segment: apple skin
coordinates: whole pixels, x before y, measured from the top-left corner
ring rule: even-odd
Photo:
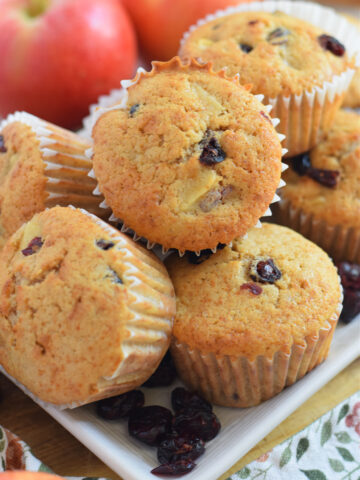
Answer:
[[[179,48],[179,44],[184,32],[193,24],[208,14],[216,12],[218,10],[222,9],[252,0],[122,0],[123,4],[127,9],[135,25],[142,49],[147,61],[156,60],[168,60],[177,54]]]
[[[65,480],[65,478],[54,475],[46,473],[38,472],[23,471],[17,470],[19,471],[6,471],[0,474],[1,480]]]
[[[120,80],[132,76],[136,67],[137,55],[136,39],[132,24],[125,10],[118,0],[47,0],[48,4],[46,11],[37,17],[31,17],[26,14],[26,8],[31,0],[0,0],[0,117],[16,110],[25,110],[64,127],[74,128],[80,125],[82,119],[88,112],[89,105],[97,101],[98,96],[120,86]]]

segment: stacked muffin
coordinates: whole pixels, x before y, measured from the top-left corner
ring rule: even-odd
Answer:
[[[139,71],[134,80],[122,82],[122,90],[101,101],[87,121],[86,140],[35,119],[14,122],[11,117],[0,129],[0,176],[1,226],[6,243],[0,257],[0,365],[39,399],[61,405],[77,405],[124,392],[142,384],[155,370],[169,345],[179,373],[185,383],[218,405],[245,407],[258,404],[295,382],[326,358],[341,309],[342,291],[336,269],[326,253],[294,231],[275,225],[259,223],[262,217],[271,215],[270,205],[279,200],[277,189],[284,186],[282,157],[286,155],[290,166],[306,164],[307,170],[295,173],[290,167],[280,210],[300,212],[297,218],[311,217],[311,231],[315,230],[312,210],[319,197],[331,202],[340,219],[347,213],[343,236],[347,239],[337,258],[341,260],[359,239],[357,222],[358,180],[351,175],[358,163],[358,119],[349,114],[337,113],[355,69],[356,29],[327,9],[309,3],[277,2],[267,2],[245,5],[207,17],[185,35],[178,56],[167,62],[154,62],[151,72]],[[164,251],[174,251],[166,261],[171,281],[161,261],[116,229],[146,240],[149,250],[158,243]],[[328,179],[341,185],[331,198],[316,187]],[[11,191],[20,202],[15,216],[7,202]],[[315,207],[330,228],[334,228],[324,209]],[[108,224],[89,214],[87,210],[105,218]],[[315,26],[303,21],[314,17]],[[71,203],[87,211],[67,207]],[[29,184],[23,181],[31,171]]]

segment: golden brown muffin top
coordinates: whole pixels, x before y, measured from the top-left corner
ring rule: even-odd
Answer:
[[[30,126],[20,122],[13,122],[4,127],[0,134],[0,175],[0,243],[4,243],[8,237],[18,229],[23,223],[27,221],[36,213],[44,209],[47,196],[45,190],[46,178],[44,174],[44,166],[41,153],[36,135]]]
[[[174,285],[177,299],[177,310],[173,333],[174,339],[202,352],[223,355],[245,356],[252,360],[259,355],[270,357],[277,351],[289,352],[293,343],[302,344],[307,336],[316,335],[336,311],[341,299],[341,291],[336,269],[327,254],[314,244],[292,230],[272,224],[263,224],[262,229],[251,229],[247,239],[233,241],[232,247],[226,247],[199,264],[192,264],[188,256],[180,259],[173,255],[166,263]],[[273,279],[273,283],[263,283],[262,278]],[[271,265],[269,274],[269,262],[270,258],[277,271]]]
[[[104,388],[114,383],[120,385],[138,378],[140,384],[147,379],[156,367],[168,346],[175,306],[172,286],[164,266],[154,255],[139,247],[124,235],[97,223],[82,212],[71,208],[56,207],[36,215],[9,239],[0,255],[0,363],[6,371],[42,400],[58,404],[86,401]],[[116,380],[110,380],[127,354],[130,367]],[[136,348],[149,354],[147,364],[138,364]],[[158,350],[156,360],[151,355]]]
[[[342,56],[338,56],[322,46],[318,38],[326,32],[304,21],[281,12],[277,11],[273,13],[263,12],[243,12],[230,14],[208,22],[194,29],[185,40],[180,49],[179,54],[183,59],[194,57],[204,62],[213,62],[215,70],[226,67],[229,75],[240,74],[241,84],[251,84],[253,93],[261,93],[271,98],[281,95],[300,94],[333,79],[334,75],[340,74],[353,64],[346,53]]]
[[[292,167],[285,173],[286,186],[281,190],[281,194],[284,199],[288,199],[295,208],[299,208],[309,214],[313,214],[315,218],[323,219],[331,225],[341,225],[349,227],[360,228],[360,115],[356,113],[342,110],[336,114],[334,123],[320,144],[309,152],[311,166],[317,169],[330,171],[330,175],[335,175],[335,186],[331,188],[324,185],[307,174],[302,176],[298,175]],[[301,160],[302,155],[293,160],[289,159],[289,164],[297,165]]]
[[[183,65],[176,56],[171,62],[155,62],[152,72],[140,75],[137,82],[128,89],[128,98],[125,108],[109,111],[99,118],[93,130],[94,146],[94,169],[100,189],[113,212],[139,235],[170,248],[197,250],[216,247],[217,243],[229,243],[233,238],[243,235],[264,214],[273,198],[281,176],[281,145],[277,134],[263,104],[240,85],[236,78],[227,78],[224,73],[214,74],[209,65],[202,66],[193,60],[190,65]]]
[[[346,94],[343,104],[344,107],[355,108],[360,108],[360,69],[358,68],[356,72],[350,85],[349,89]],[[347,19],[351,23],[357,27],[360,32],[360,20],[350,15],[343,14]]]

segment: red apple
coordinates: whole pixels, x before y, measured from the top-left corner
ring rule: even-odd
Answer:
[[[19,471],[6,471],[0,474],[1,480],[66,480],[61,477],[46,473],[37,472],[23,471],[17,470]]]
[[[120,79],[132,77],[136,65],[137,55],[136,39],[131,22],[119,0],[0,0],[0,116],[5,116],[10,112],[17,110],[25,110],[55,123],[69,128],[78,126],[88,111],[89,104],[96,102],[99,95],[106,93],[113,88],[119,87]]]
[[[128,10],[134,22],[142,48],[148,60],[167,60],[176,55],[179,48],[179,43],[184,32],[199,19],[218,10],[249,1],[253,0],[143,0],[122,0],[123,4]]]

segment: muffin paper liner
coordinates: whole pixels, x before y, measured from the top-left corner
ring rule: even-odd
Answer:
[[[99,378],[97,386],[99,391],[82,402],[77,402],[61,405],[45,402],[37,397],[26,387],[7,373],[4,368],[0,366],[1,371],[28,395],[41,405],[55,407],[60,409],[73,408],[132,390],[144,383],[157,367],[169,346],[175,310],[175,295],[171,291],[171,281],[159,267],[160,261],[145,250],[141,250],[132,240],[123,235],[119,231],[83,209],[78,209],[85,215],[102,228],[115,244],[115,248],[119,253],[118,264],[127,268],[122,270],[122,277],[126,283],[128,294],[128,311],[131,315],[124,326],[129,335],[121,343],[123,358],[111,376]],[[76,209],[72,205],[68,208]]]
[[[93,115],[98,109],[102,111],[107,108],[115,105],[122,102],[126,94],[125,90],[122,88],[111,90],[109,94],[100,96],[97,103],[90,106],[89,111],[89,115],[83,119],[83,128],[76,133],[86,139],[91,140],[91,135],[92,129],[94,125],[94,119],[99,118]]]
[[[271,115],[280,119],[278,130],[287,137],[283,144],[288,150],[287,156],[290,157],[309,150],[316,145],[321,137],[322,132],[328,130],[332,123],[336,112],[340,107],[355,72],[355,66],[360,66],[360,34],[356,27],[352,25],[343,17],[336,13],[333,9],[321,6],[315,3],[299,1],[271,1],[246,3],[218,11],[200,20],[185,33],[181,41],[181,46],[185,43],[190,34],[199,27],[215,19],[240,12],[251,11],[265,11],[271,13],[277,10],[306,21],[336,37],[345,45],[350,58],[355,58],[354,68],[349,68],[339,75],[334,75],[332,81],[325,82],[321,87],[317,86],[312,89],[301,94],[288,96],[280,95],[274,98],[265,97],[264,102],[274,106]]]
[[[127,108],[128,93],[127,89],[131,86],[139,82],[141,78],[153,75],[159,65],[172,62],[177,63],[180,67],[184,69],[188,67],[189,63],[182,64],[178,57],[175,57],[168,62],[153,62],[151,71],[147,72],[142,67],[138,68],[137,72],[133,80],[121,80],[122,89],[113,91],[113,94],[103,98],[98,105],[93,108],[91,118],[87,122],[90,137],[93,128],[100,117],[109,111],[123,109]],[[176,250],[181,258],[187,251],[164,247],[139,235],[121,220],[111,212],[108,220],[120,228],[121,232],[126,233],[132,237],[134,241],[141,241],[150,250],[160,248],[163,255],[172,250]],[[104,199],[98,183],[92,193],[103,197],[99,203],[99,207],[108,211],[112,209]],[[228,78],[234,81],[238,81],[239,73],[233,77],[226,77],[225,68],[215,74]],[[200,64],[192,58],[191,63],[208,70],[212,67],[208,64]],[[92,146],[85,151],[85,153],[90,162],[94,154]],[[270,118],[275,130],[280,122],[279,118]],[[264,104],[264,110],[269,114],[272,110],[272,105],[268,104]],[[268,217],[273,215],[269,206],[262,217]],[[92,168],[88,174],[90,178],[96,180],[95,172]],[[276,192],[270,204],[278,202],[280,198]],[[281,133],[277,133],[280,142],[282,143],[285,139],[285,135]],[[263,102],[265,96],[261,94],[255,96],[259,102]],[[277,189],[284,187],[286,183],[281,178]],[[281,172],[285,171],[289,166],[282,162],[281,165]],[[261,228],[261,222],[259,219],[254,228]],[[282,148],[282,154],[284,157],[287,153],[287,148]],[[201,250],[195,252],[198,257],[201,253]],[[210,249],[216,254],[217,248]]]
[[[45,121],[25,112],[17,112],[8,116],[0,125],[0,131],[10,123],[19,122],[29,126],[36,135],[44,164],[44,174],[47,180],[45,188],[47,195],[44,207],[51,207],[56,205],[65,206],[72,204],[86,209],[105,218],[107,213],[98,207],[98,197],[94,196],[92,192],[97,183],[87,176],[92,167],[92,162],[86,157],[85,152],[91,144],[77,135]]]
[[[277,207],[275,218],[278,222],[293,229],[317,244],[327,252],[336,262],[341,261],[347,261],[360,264],[360,228],[353,228],[342,225],[330,225],[324,220],[316,217],[314,214],[308,213],[299,208],[295,208],[288,199],[281,199]]]
[[[280,393],[286,386],[290,386],[323,361],[327,357],[335,328],[343,305],[339,303],[336,311],[320,330],[318,334],[305,337],[303,343],[293,344],[289,353],[279,350],[270,358],[263,356],[257,356],[254,360],[250,360],[243,356],[216,355],[212,353],[204,354],[175,339],[172,340],[171,351],[177,370],[181,378],[190,389],[198,392],[209,401],[217,405],[242,408],[254,406]]]

